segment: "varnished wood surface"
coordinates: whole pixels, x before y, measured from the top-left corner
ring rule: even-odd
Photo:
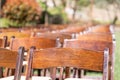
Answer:
[[[11,68],[15,68],[16,64],[17,57],[18,53],[15,51],[7,50],[9,49],[0,48],[0,66],[8,67]]]
[[[64,66],[75,67],[93,70],[102,71],[103,67],[102,69],[103,63],[103,52],[98,52],[89,50],[81,49],[65,48],[48,48],[50,49],[45,49],[37,51],[35,51],[35,53],[33,55],[33,62],[32,64],[33,68],[42,68],[53,67]]]
[[[112,42],[113,39],[111,34],[99,34],[91,33],[87,33],[89,34],[77,35],[76,37],[77,39],[86,40],[92,40],[105,41]]]
[[[26,50],[27,48],[27,50],[30,49],[31,46],[35,46],[37,49],[41,49],[46,48],[55,47],[56,45],[56,40],[55,39],[41,38],[34,37],[30,38],[13,38],[10,43],[10,49],[15,50],[19,50],[17,49],[21,46],[24,46]]]
[[[0,33],[0,37],[7,36],[8,37],[8,41],[10,41],[11,37],[14,36],[17,38],[30,37],[31,35],[32,34],[27,34],[20,32],[2,32],[4,33]]]
[[[85,49],[99,51],[103,51],[105,48],[109,48],[110,50],[110,54],[112,54],[112,42],[103,41],[93,40],[91,40],[87,39],[89,40],[84,39],[86,40],[76,39],[65,39],[63,47],[77,48],[81,48]]]

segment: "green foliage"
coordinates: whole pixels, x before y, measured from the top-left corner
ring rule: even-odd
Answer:
[[[106,0],[109,4],[113,4],[115,0]]]
[[[0,18],[0,28],[7,28],[9,25],[10,21],[8,19],[4,18]]]
[[[47,11],[51,14],[51,18],[50,22],[53,24],[58,24],[67,23],[68,19],[67,20],[67,15],[64,11],[64,10],[63,6],[58,6],[56,7],[47,9],[49,10]]]
[[[40,1],[42,0],[37,0],[37,1],[43,10],[44,11],[46,6],[45,2]]]
[[[49,18],[50,16],[51,18],[51,14],[47,11],[42,11],[41,16],[38,23],[40,24],[44,24],[45,22],[45,15],[47,14]],[[50,22],[50,19],[48,18],[49,20]]]
[[[41,24],[45,23],[45,16],[47,13],[48,17],[48,22],[51,24],[58,24],[67,23],[68,19],[67,20],[67,15],[64,11],[64,6],[62,5],[58,5],[54,7],[48,7],[46,5],[45,1],[39,0],[37,0],[37,1],[42,8],[43,12],[42,13],[40,21],[39,19],[40,22],[38,23],[43,23]],[[46,12],[46,7],[47,7],[47,11]]]
[[[23,26],[27,24],[29,24],[36,23],[36,22],[39,18],[40,15],[39,14],[36,9],[28,5],[23,3],[24,2],[19,2],[19,4],[13,4],[5,5],[5,8],[4,6],[2,11],[3,13],[3,17],[9,19],[11,22],[12,23],[8,25],[15,26]]]
[[[95,0],[95,5],[99,8],[106,8],[107,6],[105,5],[109,5],[108,4],[106,0]]]
[[[78,0],[77,5],[81,7],[86,7],[90,5],[90,0]]]
[[[107,5],[115,3],[117,1],[119,2],[120,0],[99,0],[95,0],[95,5],[100,8],[104,8],[109,7]]]

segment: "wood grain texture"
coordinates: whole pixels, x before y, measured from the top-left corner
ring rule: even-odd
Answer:
[[[98,51],[102,51],[106,48],[109,48],[110,50],[110,54],[112,54],[112,42],[103,41],[93,40],[88,40],[74,39],[66,39],[64,42],[63,48],[64,47],[77,48],[81,48],[85,49]]]
[[[103,33],[111,33],[110,29],[110,25],[103,25],[99,26],[100,25],[93,27],[90,32],[95,32],[100,33],[98,32]]]
[[[17,57],[18,53],[14,51],[12,51],[2,48],[0,48],[0,66],[12,68],[15,68],[16,64]]]
[[[40,37],[52,39],[60,38],[60,42],[63,43],[64,39],[71,39],[71,37],[72,37],[70,33],[61,32],[57,32],[53,33],[49,32],[50,33],[45,33],[37,34],[36,37]]]
[[[26,80],[27,80],[31,79],[32,75],[32,69],[38,69],[49,68],[53,68],[55,69],[57,67],[71,67],[78,68],[86,70],[100,71],[103,72],[104,78],[103,76],[103,80],[106,80],[108,77],[108,73],[107,75],[108,69],[108,63],[109,59],[108,52],[106,53],[103,51],[94,51],[85,49],[69,48],[49,48],[40,50],[36,50],[33,48],[31,48],[29,53],[28,56],[29,56],[28,59],[28,64],[27,69]],[[53,75],[51,76],[52,80],[55,80],[56,76],[57,75]],[[60,75],[60,80],[63,79],[63,77],[62,79]]]
[[[83,69],[82,68],[90,70],[102,71],[103,69],[103,52],[99,52],[87,50],[81,49],[65,48],[48,48],[50,49],[45,49],[37,51],[34,52],[33,57],[32,68],[44,68],[51,67],[66,66],[79,68]],[[100,53],[98,54],[95,53]]]
[[[17,38],[30,37],[31,35],[32,34],[27,34],[20,32],[2,32],[4,33],[0,33],[0,37],[7,36],[8,37],[8,41],[10,41],[11,37],[14,36]]]
[[[114,56],[113,57],[114,53],[113,46],[114,44],[112,42],[106,41],[92,40],[88,40],[74,39],[66,39],[64,43],[64,47],[71,48],[79,48],[77,49],[82,48],[96,51],[102,51],[106,48],[109,48],[109,54],[110,52],[109,56],[110,60],[109,58],[109,75],[111,74],[113,77],[113,70],[112,72],[113,68],[112,70],[111,67],[114,68],[114,64],[113,60]],[[108,76],[110,77],[112,76]]]
[[[30,38],[13,38],[10,43],[12,43],[10,45],[10,49],[15,50],[19,50],[17,49],[21,46],[24,46],[26,48],[24,49],[28,49],[26,50],[30,49],[31,46],[35,46],[37,49],[41,49],[46,48],[55,47],[56,45],[56,40],[45,38],[41,38],[34,37]]]
[[[78,35],[77,34],[76,39],[87,40],[92,40],[105,41],[112,42],[113,39],[111,34],[105,34],[93,33],[87,33],[89,34]]]

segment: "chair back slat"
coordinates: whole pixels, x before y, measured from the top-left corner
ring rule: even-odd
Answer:
[[[22,70],[23,59],[24,53],[24,49],[22,48],[21,50],[20,48],[18,52],[10,50],[4,48],[0,48],[0,67],[12,69],[16,69],[15,70],[14,76],[17,76],[13,78],[15,79],[13,80],[20,80],[20,78]],[[4,76],[5,77],[9,75],[10,76],[8,73],[7,75],[5,71]]]
[[[17,49],[21,46],[22,46],[26,47],[24,48],[28,50],[31,46],[35,46],[37,49],[41,49],[45,48],[54,47],[56,46],[56,40],[53,39],[43,38],[31,37],[33,38],[12,38],[10,45],[10,49],[15,50],[19,50]]]
[[[76,39],[88,40],[92,40],[105,41],[112,42],[113,38],[112,39],[112,35],[108,34],[100,34],[88,33],[89,34],[78,35],[77,34]]]
[[[54,67],[72,67],[88,70],[98,71],[102,71],[102,73],[104,69],[105,67],[105,69],[109,66],[105,66],[104,65],[104,61],[106,65],[107,64],[108,64],[106,60],[105,58],[104,60],[104,51],[94,51],[85,49],[69,48],[51,48],[40,50],[34,50],[32,47],[29,54],[28,62],[27,75],[26,80],[29,80],[30,76],[31,74],[32,76],[32,71],[30,70],[35,69],[49,68]],[[103,65],[104,67],[104,68],[103,69]],[[108,55],[107,57],[109,57]]]
[[[0,59],[0,66],[8,67],[13,68],[15,68],[16,64],[17,56],[18,55],[17,52],[10,51],[2,48],[0,48],[0,56],[1,54]]]
[[[83,48],[91,50],[99,51],[103,51],[105,48],[109,48],[110,50],[110,54],[112,54],[112,50],[113,52],[112,47],[113,43],[112,42],[102,41],[95,40],[91,40],[87,39],[89,40],[74,39],[66,39],[65,38],[63,47],[76,48]]]
[[[37,51],[34,53],[32,67],[35,68],[44,67],[42,68],[52,67],[63,66],[61,67],[65,66],[78,67],[83,68],[83,67],[89,70],[89,69],[94,70],[102,71],[103,68],[99,66],[104,66],[102,65],[103,59],[103,54],[98,54],[96,55],[97,52],[91,51],[74,49],[66,48],[58,49],[60,48],[56,49],[58,48],[54,49],[54,48],[52,49],[40,50],[38,53]],[[86,60],[87,62],[89,59],[89,65],[88,62],[85,63]],[[92,59],[94,58],[98,58],[96,60]],[[90,55],[94,55],[95,56],[90,56]],[[99,52],[97,53],[101,53],[103,52]],[[41,62],[45,62],[44,64]],[[99,58],[97,57],[98,55],[99,57]],[[40,57],[41,55],[41,59]],[[94,64],[95,63],[97,64]]]
[[[90,32],[96,32],[99,33],[97,32],[104,33],[111,33],[110,26],[111,25],[103,25],[101,26],[97,26],[92,28]]]

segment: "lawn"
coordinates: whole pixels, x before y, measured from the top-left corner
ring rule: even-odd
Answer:
[[[114,34],[116,34],[116,44],[115,57],[115,75],[114,73],[115,79],[113,80],[120,80],[120,30],[118,33],[118,31]]]

